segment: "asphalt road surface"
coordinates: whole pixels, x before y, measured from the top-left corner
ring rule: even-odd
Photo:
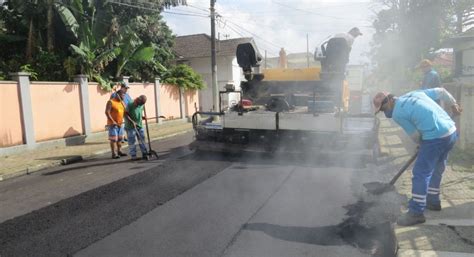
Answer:
[[[162,154],[167,153],[160,161],[134,163],[130,162],[112,163],[104,156],[88,162],[43,171],[35,175],[20,178],[0,184],[1,199],[0,256],[207,256],[371,256],[394,256],[396,245],[391,235],[390,215],[385,214],[385,202],[364,196],[361,192],[361,184],[375,177],[366,169],[352,168],[346,163],[343,167],[308,164],[293,160],[263,158],[250,156],[240,157],[225,157],[219,154],[200,154],[191,152],[185,148],[193,137],[189,134],[154,144]]]

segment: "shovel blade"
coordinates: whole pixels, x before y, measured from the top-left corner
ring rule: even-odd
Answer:
[[[394,185],[386,183],[378,182],[369,182],[362,185],[366,188],[366,189],[368,193],[376,195],[378,195],[389,191],[393,191],[395,189]]]
[[[152,158],[159,159],[159,157],[156,151],[152,150],[150,150],[147,155],[148,160],[151,160]]]

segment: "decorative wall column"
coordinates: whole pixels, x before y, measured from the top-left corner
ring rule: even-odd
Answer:
[[[161,94],[161,86],[160,79],[157,77],[154,82],[154,90],[155,104],[156,122],[160,124],[163,123],[163,119],[162,119],[158,117],[162,116],[162,111],[160,107],[161,99],[160,100]]]
[[[10,75],[12,79],[18,82],[19,91],[20,97],[20,103],[22,115],[23,135],[24,139],[24,143],[29,147],[33,148],[36,144],[34,129],[34,124],[32,110],[32,105],[30,89],[30,78],[29,80],[30,73],[24,72],[19,72],[15,73],[11,73]]]
[[[180,117],[181,119],[185,119],[186,117],[186,107],[185,90],[181,87],[179,87],[179,91],[180,99],[179,97],[180,103]]]
[[[74,79],[75,82],[79,83],[80,95],[81,112],[82,122],[83,131],[84,135],[88,136],[92,134],[91,124],[90,111],[88,83],[88,79],[86,75],[77,75]]]

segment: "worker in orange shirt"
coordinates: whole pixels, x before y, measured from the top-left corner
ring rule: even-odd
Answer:
[[[124,130],[123,126],[124,120],[125,107],[121,100],[126,95],[121,91],[117,91],[117,94],[107,102],[105,113],[107,119],[107,123],[108,133],[112,155],[112,159],[117,159],[123,156],[127,156],[127,154],[121,152],[121,144],[124,134]]]

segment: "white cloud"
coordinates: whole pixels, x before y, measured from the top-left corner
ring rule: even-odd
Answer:
[[[359,63],[367,61],[363,54],[369,50],[369,45],[373,32],[371,25],[372,14],[370,1],[312,0],[216,0],[216,10],[222,17],[217,29],[223,39],[224,35],[235,37],[254,37],[261,52],[267,51],[270,56],[278,53],[280,47],[284,47],[289,52],[306,52],[306,33],[309,37],[309,47],[311,51],[330,35],[346,31],[357,25],[365,35],[358,38],[354,44],[351,56],[351,63]],[[178,15],[174,14],[164,14],[165,19],[176,34],[181,35],[201,33],[210,34],[210,22],[208,18]],[[209,0],[188,0],[188,5],[170,9],[169,12],[197,13],[205,14],[209,7]]]

